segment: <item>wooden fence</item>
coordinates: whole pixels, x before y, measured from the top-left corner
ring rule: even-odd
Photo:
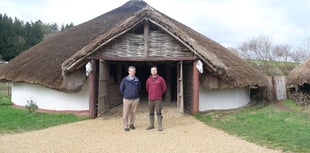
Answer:
[[[268,78],[267,95],[267,100],[271,101],[275,100],[277,101],[287,99],[287,94],[286,81],[286,77],[284,76],[270,76],[266,77]]]
[[[0,92],[5,94],[6,95],[11,96],[11,83],[9,82],[0,82]]]

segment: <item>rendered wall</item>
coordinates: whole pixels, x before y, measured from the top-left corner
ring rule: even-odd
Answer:
[[[40,109],[45,109],[53,111],[82,111],[89,110],[89,102],[88,83],[86,83],[83,87],[81,91],[74,93],[66,93],[48,88],[42,86],[25,83],[13,82],[12,85],[12,101],[15,105],[20,106],[25,106],[27,103],[27,101],[31,100],[38,105]]]
[[[199,111],[218,110],[232,109],[240,107],[245,105],[249,103],[250,101],[250,97],[248,88],[242,88],[222,89],[212,90],[204,88],[202,87],[204,86],[200,86],[199,97]]]

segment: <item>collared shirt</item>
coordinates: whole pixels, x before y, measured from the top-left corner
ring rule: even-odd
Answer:
[[[156,77],[150,76],[147,80],[146,85],[146,89],[148,92],[148,99],[151,100],[160,100],[162,99],[162,95],[166,92],[167,88],[166,82],[165,81],[161,76],[157,75]]]

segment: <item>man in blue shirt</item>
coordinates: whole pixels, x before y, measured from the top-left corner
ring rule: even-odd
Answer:
[[[120,91],[123,97],[123,121],[124,129],[125,131],[129,131],[129,129],[135,129],[134,122],[135,122],[137,106],[138,106],[140,100],[139,95],[139,93],[141,89],[141,84],[139,80],[135,75],[136,71],[136,68],[133,66],[129,66],[128,71],[129,75],[123,78],[120,85]],[[131,115],[130,119],[130,123],[128,126],[128,121],[129,115]]]

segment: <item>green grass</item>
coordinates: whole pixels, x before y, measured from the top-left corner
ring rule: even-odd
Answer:
[[[294,101],[287,99],[288,100],[284,100],[283,99],[282,104],[288,107],[292,110],[297,111],[301,111],[303,107],[296,104]]]
[[[2,92],[0,92],[0,107],[5,106],[12,105],[12,103],[10,99],[10,96],[9,96]]]
[[[54,114],[46,113],[32,112],[32,113],[25,109],[19,109],[12,107],[12,104],[9,96],[6,96],[2,94],[0,94],[0,134],[7,133],[12,133],[30,131],[46,128],[50,127],[67,123],[80,121],[86,119],[86,117],[81,117],[71,114]]]
[[[289,64],[294,65],[296,66],[300,64],[300,63],[293,62],[289,62],[277,61],[266,61],[254,59],[248,59],[248,61],[253,63],[261,65],[270,62],[268,63],[272,63],[274,65],[285,65]]]
[[[195,117],[200,120],[211,126],[221,129],[231,134],[236,135],[240,137],[255,143],[268,146],[268,147],[276,149],[280,149],[284,151],[301,152],[310,152],[310,115],[306,113],[302,113],[297,111],[293,111],[275,110],[272,106],[268,105],[268,106],[259,105],[251,108],[248,108],[232,114],[225,115],[218,113],[200,114],[196,114]]]
[[[0,90],[7,90],[7,88],[8,88],[6,83],[0,83]]]

